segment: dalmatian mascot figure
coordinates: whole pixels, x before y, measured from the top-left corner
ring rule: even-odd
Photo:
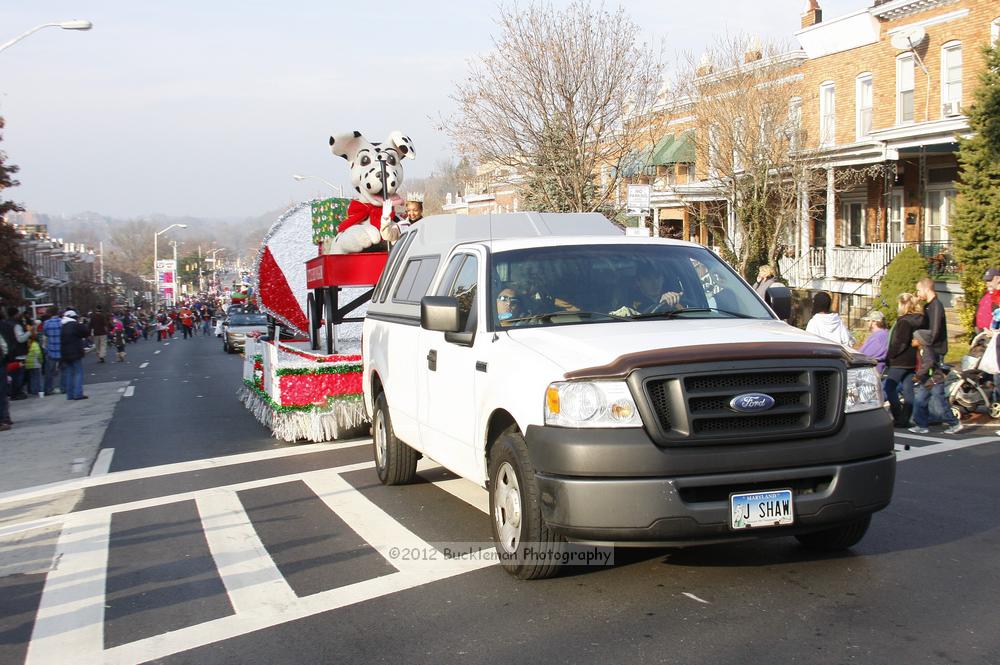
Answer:
[[[338,234],[335,238],[324,241],[322,251],[327,254],[344,254],[360,252],[384,240],[390,243],[396,242],[407,225],[397,222],[393,207],[394,203],[404,203],[397,192],[403,185],[402,159],[415,157],[414,147],[410,139],[399,131],[392,132],[384,143],[371,143],[357,131],[346,134],[331,136],[329,142],[332,153],[346,160],[350,166],[352,184],[359,197],[350,202],[346,217],[337,227]]]

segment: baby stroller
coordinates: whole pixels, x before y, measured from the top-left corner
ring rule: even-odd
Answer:
[[[953,413],[960,418],[966,414],[978,412],[988,413],[994,419],[1000,418],[1000,403],[994,399],[994,384],[992,375],[979,369],[980,363],[992,337],[998,331],[992,330],[979,333],[973,338],[968,353],[961,359],[960,368],[950,368],[947,380],[947,392]]]

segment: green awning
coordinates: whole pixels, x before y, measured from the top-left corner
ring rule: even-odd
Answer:
[[[695,163],[695,157],[694,130],[689,130],[681,134],[676,138],[672,135],[661,140],[654,153],[651,163],[657,165],[667,165],[677,163]]]
[[[668,134],[663,137],[656,145],[653,149],[650,159],[650,164],[655,165],[664,165],[669,163],[663,160],[670,151],[675,141],[673,134]]]
[[[633,151],[621,160],[620,175],[627,177],[635,177],[641,175],[645,167],[649,164],[650,150],[644,150],[640,151]]]

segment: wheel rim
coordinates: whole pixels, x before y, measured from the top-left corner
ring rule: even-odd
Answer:
[[[505,552],[512,554],[516,552],[520,543],[522,513],[520,489],[515,472],[510,463],[504,462],[499,468],[496,474],[493,493],[494,503],[494,517],[498,539]]]
[[[1000,403],[993,403],[990,408],[990,416],[995,419],[1000,418]]]
[[[385,419],[381,409],[376,412],[376,417],[374,431],[375,455],[377,467],[380,471],[385,468],[385,464],[387,444],[387,435]]]

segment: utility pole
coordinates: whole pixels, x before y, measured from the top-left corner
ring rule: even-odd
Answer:
[[[177,264],[177,241],[171,239],[170,243],[173,248],[174,276],[174,287],[171,304],[172,307],[176,306],[178,292],[180,288],[179,266]]]

